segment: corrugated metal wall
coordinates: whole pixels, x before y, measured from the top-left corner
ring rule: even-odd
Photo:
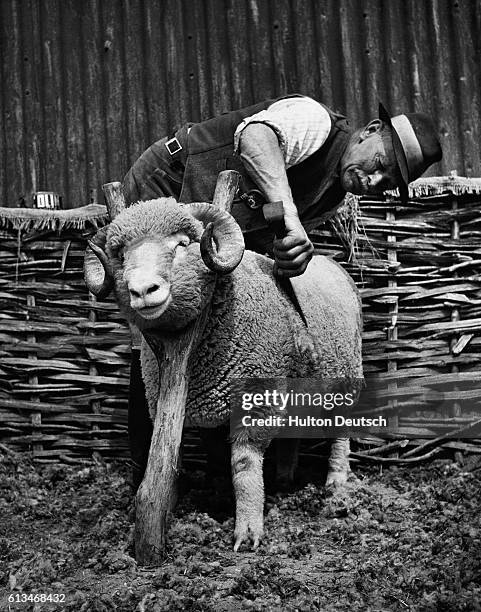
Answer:
[[[433,168],[433,175],[456,169],[460,175],[481,176],[481,2],[474,0],[0,0],[0,56],[1,78],[0,115],[0,205],[16,206],[23,197],[29,205],[32,190],[55,190],[64,197],[64,208],[86,205],[103,182],[121,178],[133,160],[153,141],[184,121],[206,119],[214,114],[271,96],[295,91],[308,94],[348,114],[353,125],[367,121],[376,111],[378,98],[383,99],[393,112],[423,110],[435,116],[445,153],[443,164]]]

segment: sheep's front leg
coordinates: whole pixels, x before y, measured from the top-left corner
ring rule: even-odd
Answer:
[[[329,462],[329,468],[326,482],[326,486],[332,485],[336,486],[345,484],[350,470],[349,464],[350,444],[349,438],[339,438],[332,441]]]
[[[263,450],[249,442],[240,442],[234,440],[232,444],[231,455],[232,476],[236,503],[236,517],[234,537],[235,538],[234,551],[238,550],[241,544],[250,537],[253,542],[254,549],[259,545],[263,532],[264,487],[263,478]]]

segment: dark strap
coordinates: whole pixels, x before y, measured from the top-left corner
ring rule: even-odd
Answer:
[[[170,165],[173,170],[177,172],[183,172],[185,168],[188,154],[188,137],[189,129],[195,124],[191,123],[187,123],[174,132],[173,136],[164,143],[165,148],[169,159],[170,159]]]

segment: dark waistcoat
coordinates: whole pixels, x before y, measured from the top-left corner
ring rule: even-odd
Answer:
[[[269,100],[241,109],[223,114],[215,118],[192,125],[187,137],[187,155],[180,201],[185,202],[212,200],[218,173],[226,169],[236,169],[241,175],[241,191],[247,191],[255,187],[242,163],[240,156],[233,152],[234,132],[243,119],[263,110],[281,98]],[[332,214],[345,195],[339,180],[338,167],[342,155],[347,145],[351,132],[345,118],[325,107],[331,119],[331,130],[325,142],[317,151],[302,162],[288,169],[287,176],[300,219],[307,230],[312,229]],[[245,233],[266,228],[261,209],[252,210],[242,200],[236,200],[231,212]]]

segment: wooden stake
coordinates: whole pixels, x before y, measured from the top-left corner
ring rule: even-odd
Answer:
[[[237,171],[231,170],[226,170],[219,173],[213,198],[213,205],[226,211],[230,212],[232,205],[239,183],[240,175]]]
[[[126,201],[121,187],[121,183],[117,181],[108,183],[102,185],[108,211],[111,221],[121,212],[126,208]]]
[[[190,359],[203,332],[208,316],[209,308],[205,307],[199,317],[182,333],[142,332],[157,359],[159,370],[159,395],[147,467],[144,477],[136,497],[136,520],[134,537],[136,561],[142,565],[155,565],[161,563],[164,552],[168,519],[175,503],[176,482],[184,421],[190,371]],[[213,200],[215,205],[228,211],[234,198],[240,174],[234,171],[220,172]]]
[[[160,389],[147,467],[143,480],[136,496],[135,555],[137,562],[142,565],[156,565],[162,560],[165,546],[168,519],[175,503],[176,482],[184,421],[190,371],[190,357],[198,340],[201,336],[206,322],[209,309],[205,308],[199,318],[182,334],[161,335],[143,332],[145,338],[158,360]]]

